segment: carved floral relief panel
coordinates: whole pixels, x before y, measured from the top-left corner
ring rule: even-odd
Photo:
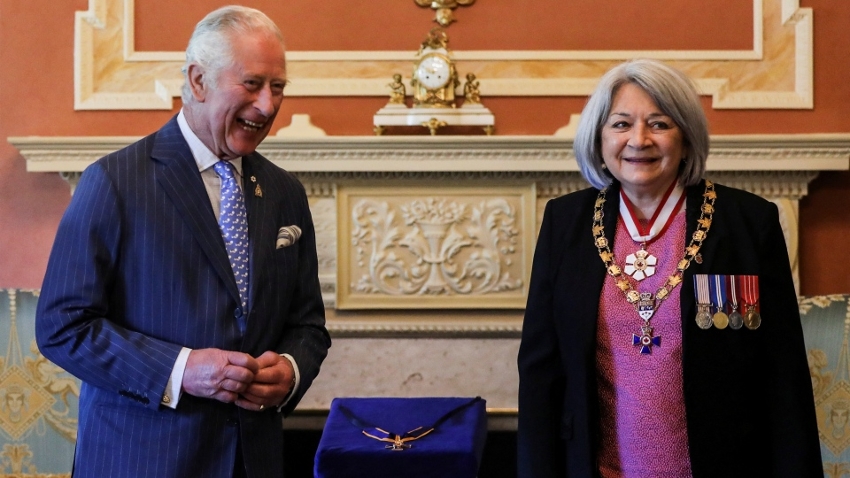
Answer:
[[[371,187],[339,186],[337,192],[338,214],[337,309],[431,308],[524,308],[535,238],[535,191],[533,183],[526,186],[460,187],[444,186],[420,187]]]

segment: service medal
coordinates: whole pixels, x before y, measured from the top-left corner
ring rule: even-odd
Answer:
[[[743,320],[746,327],[751,330],[756,330],[761,324],[761,317],[757,310],[757,306],[759,299],[759,290],[758,277],[753,275],[740,276],[742,293],[741,294],[746,310]]]
[[[753,308],[746,313],[743,319],[744,324],[748,329],[753,330],[758,329],[761,324],[761,317],[759,313]]]
[[[694,274],[694,288],[697,301],[697,306],[698,310],[695,319],[698,327],[705,330],[711,328],[712,324],[712,316],[710,312],[710,305],[711,307],[709,288],[709,279],[707,275],[703,274]]]
[[[743,325],[743,317],[737,310],[733,310],[733,312],[729,315],[728,319],[729,323],[729,327],[734,330],[739,330]]]
[[[731,304],[732,311],[729,315],[729,325],[731,329],[738,330],[742,328],[743,324],[743,316],[738,311],[739,306],[738,302],[739,292],[738,287],[741,281],[734,275],[729,275],[727,283],[729,300]]]
[[[728,326],[729,320],[728,315],[724,312],[727,300],[726,296],[727,282],[725,275],[709,275],[709,292],[711,304],[716,312],[712,318],[713,325],[718,329],[724,329]]]
[[[721,311],[717,311],[712,318],[713,325],[718,329],[724,329],[728,326],[729,322],[729,316]]]
[[[696,322],[698,326],[702,329],[706,330],[711,328],[712,324],[712,316],[709,311],[707,304],[700,304],[698,307],[698,311],[696,315]]]

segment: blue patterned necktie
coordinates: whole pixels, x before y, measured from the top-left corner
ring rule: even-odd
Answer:
[[[247,314],[249,267],[248,249],[249,245],[247,214],[241,189],[238,185],[231,164],[226,161],[219,161],[214,165],[214,169],[221,179],[221,204],[219,224],[224,239],[229,260],[233,270],[240,296],[242,309],[240,325],[244,325],[244,318]]]

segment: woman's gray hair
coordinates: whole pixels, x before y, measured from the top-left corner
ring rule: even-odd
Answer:
[[[601,131],[610,114],[614,96],[622,85],[632,83],[643,89],[653,100],[663,113],[671,118],[683,132],[683,144],[687,152],[679,170],[679,182],[684,187],[696,184],[704,174],[709,148],[709,138],[707,122],[697,91],[692,81],[683,73],[659,61],[647,59],[637,59],[620,64],[603,75],[581,114],[574,143],[574,151],[582,176],[595,188],[601,189],[612,183],[613,177],[605,170],[601,150]]]
[[[187,75],[189,65],[193,63],[201,65],[207,73],[208,81],[215,83],[218,73],[224,68],[230,66],[234,63],[231,50],[230,35],[241,35],[259,32],[264,32],[275,36],[283,46],[284,41],[282,33],[275,23],[261,11],[251,8],[234,5],[230,5],[218,9],[210,13],[197,24],[186,49],[186,60],[182,70],[185,80],[182,90],[182,99],[185,104],[193,100]]]

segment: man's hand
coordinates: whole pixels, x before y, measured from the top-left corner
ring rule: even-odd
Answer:
[[[275,407],[281,404],[290,391],[294,376],[294,370],[289,360],[272,351],[267,351],[255,360],[259,365],[259,370],[254,376],[254,380],[240,396],[236,401],[236,405],[249,410],[260,411],[269,407]]]
[[[185,392],[194,396],[213,399],[228,403],[236,402],[240,394],[249,388],[261,366],[258,361],[249,355],[244,353],[210,348],[206,349],[192,350],[187,360],[182,385]]]

